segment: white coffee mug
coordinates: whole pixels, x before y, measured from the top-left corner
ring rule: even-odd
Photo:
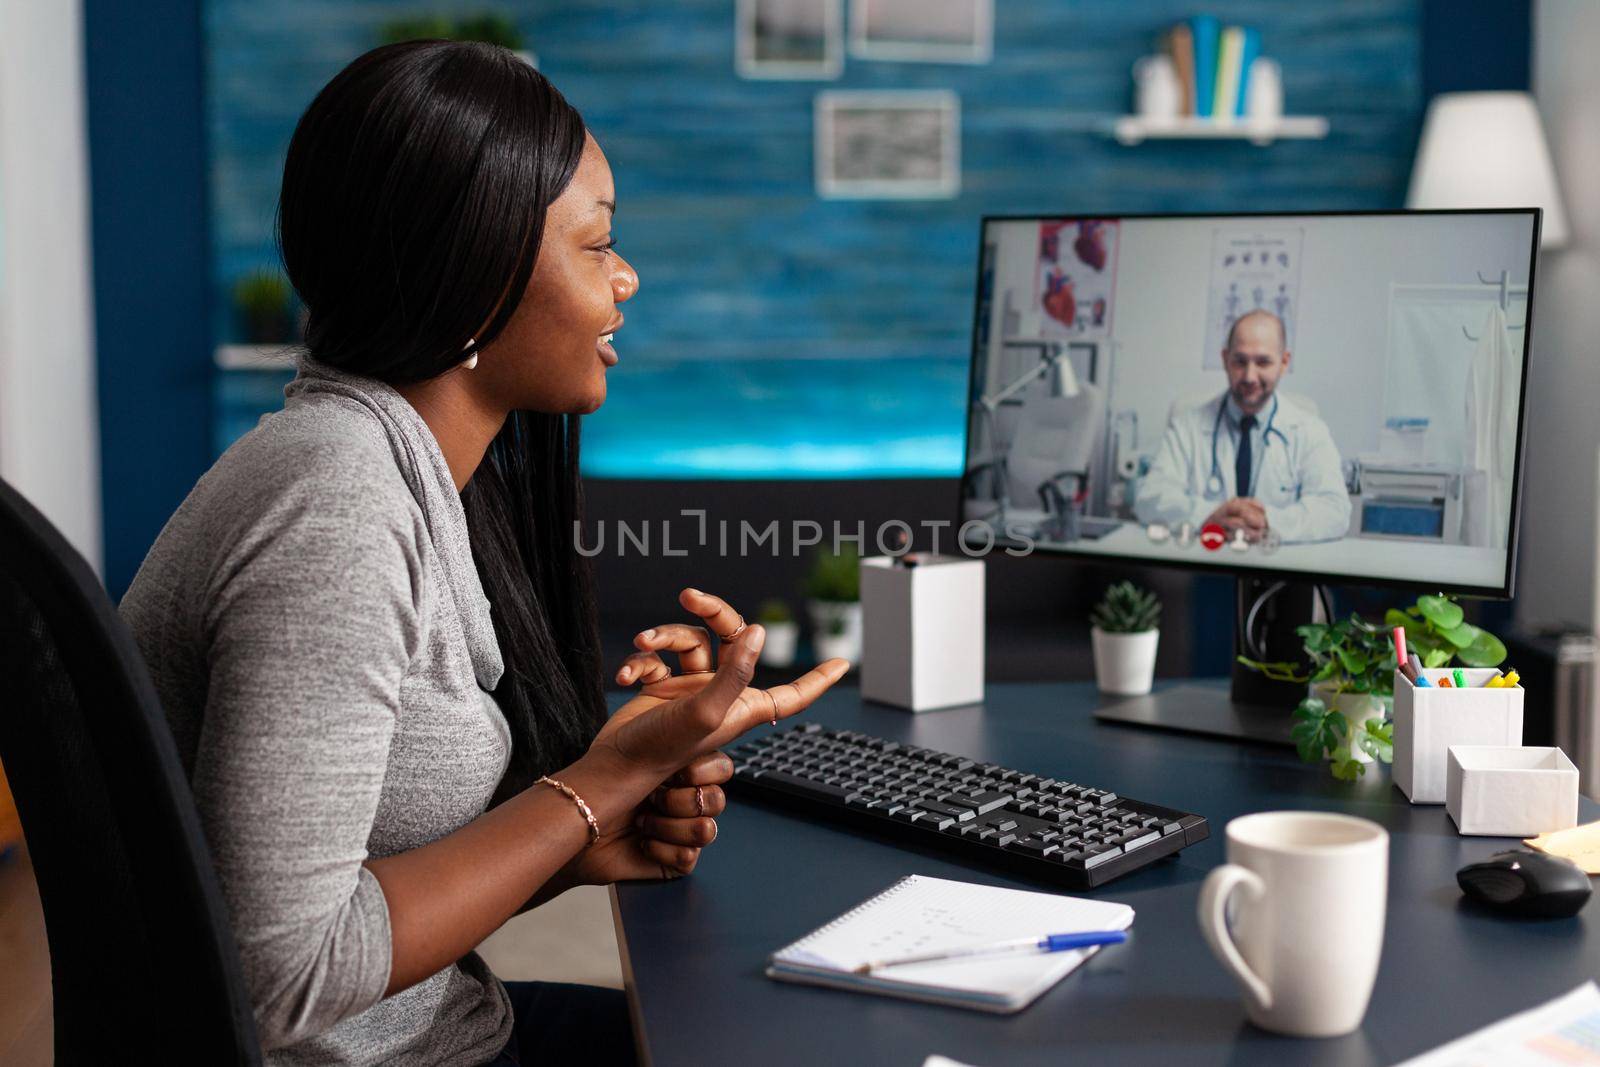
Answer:
[[[1198,912],[1201,931],[1215,955],[1241,986],[1247,1017],[1263,1029],[1304,1037],[1328,1037],[1350,1033],[1361,1024],[1375,983],[1384,934],[1389,842],[1387,831],[1371,821],[1341,814],[1284,811],[1254,814],[1230,820],[1226,828],[1228,862],[1210,872],[1200,892]]]

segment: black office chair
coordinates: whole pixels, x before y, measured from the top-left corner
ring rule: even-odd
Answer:
[[[36,509],[0,480],[0,732],[0,754],[14,794],[42,899],[51,958],[57,1064],[144,1063],[260,1064],[261,1055],[231,928],[191,793],[161,707],[136,644],[89,566]]]

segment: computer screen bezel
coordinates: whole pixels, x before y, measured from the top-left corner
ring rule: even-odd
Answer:
[[[965,522],[964,502],[972,443],[972,403],[977,395],[985,244],[990,223],[1041,221],[1130,220],[1206,220],[1328,218],[1404,218],[1439,216],[1532,215],[1533,229],[1528,274],[1524,338],[1518,406],[1516,451],[1503,583],[1499,586],[1445,583],[1246,565],[1230,560],[1204,561],[1130,556],[1034,543],[1031,551],[1084,561],[1147,567],[1163,567],[1203,573],[1315,583],[1433,591],[1480,599],[1509,599],[1514,597],[1524,475],[1528,373],[1533,345],[1536,276],[1543,212],[1539,207],[1502,207],[1402,210],[1349,210],[1218,212],[1155,212],[1135,213],[1097,212],[985,214],[980,217],[975,261],[972,324],[970,335],[968,389],[964,398],[962,470],[957,482],[956,530]],[[996,551],[1009,544],[1002,538],[995,539]]]

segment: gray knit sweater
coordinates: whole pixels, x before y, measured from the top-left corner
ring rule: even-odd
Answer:
[[[393,388],[304,361],[282,412],[270,415],[222,456],[167,523],[121,605],[154,677],[188,772],[234,927],[262,1041],[273,1064],[482,1064],[499,1054],[513,1021],[504,990],[475,953],[398,995],[382,999],[392,966],[389,918],[381,888],[362,861],[409,850],[449,834],[483,812],[506,768],[511,743],[506,722],[490,694],[504,668],[471,555],[462,504],[437,443],[418,413]]]

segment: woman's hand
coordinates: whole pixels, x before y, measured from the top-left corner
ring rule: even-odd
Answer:
[[[597,736],[595,747],[607,746],[632,766],[661,768],[665,775],[730,742],[757,725],[800,713],[848,671],[847,660],[830,659],[794,681],[768,689],[749,687],[766,632],[760,625],[746,626],[738,612],[717,597],[688,588],[680,594],[680,603],[707,623],[706,628],[672,624],[644,631],[634,639],[639,651],[629,656],[616,676],[621,683],[642,682],[641,693],[613,715]],[[677,653],[684,674],[673,675],[659,655],[663,650]],[[714,669],[710,633],[723,637],[719,660]]]
[[[601,731],[595,745],[607,744],[632,761],[667,738],[695,746],[690,762],[644,804],[632,823],[639,852],[660,860],[665,877],[689,872],[698,858],[698,850],[716,838],[714,818],[726,803],[720,786],[732,776],[732,762],[715,750],[757,724],[800,712],[848,670],[847,661],[831,660],[793,682],[767,691],[747,687],[765,634],[760,627],[746,628],[738,612],[717,597],[689,588],[680,593],[680,603],[707,625],[669,624],[641,632],[634,642],[639,651],[629,656],[616,675],[619,684],[642,683],[641,693],[618,710]],[[717,667],[711,641],[712,632],[734,638],[724,641],[723,663]],[[660,655],[675,652],[685,673],[675,676]],[[590,851],[598,851],[610,836],[605,834]]]
[[[633,642],[637,650],[625,659],[615,678],[619,685],[641,684],[640,695],[627,703],[612,718],[610,723],[619,725],[640,712],[672,698],[696,693],[707,685],[714,674],[717,662],[711,639],[712,632],[722,635],[747,634],[742,616],[721,598],[688,587],[679,593],[680,606],[704,622],[701,626],[671,623],[644,630],[636,635]],[[681,673],[676,676],[661,656],[666,652],[676,653]]]
[[[635,811],[633,819],[601,834],[600,838],[565,867],[550,897],[576,884],[610,884],[618,881],[672,879],[692,872],[703,848],[715,841],[719,831],[715,819],[726,809],[726,796],[721,786],[732,776],[733,767],[730,758],[719,752],[700,757],[657,788]]]

